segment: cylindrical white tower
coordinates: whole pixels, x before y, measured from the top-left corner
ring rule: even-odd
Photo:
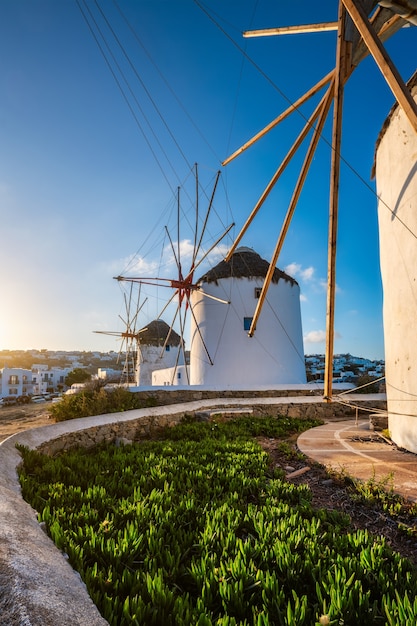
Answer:
[[[151,322],[143,329],[139,330],[139,343],[138,386],[152,386],[152,373],[157,370],[174,367],[185,363],[181,354],[177,363],[177,356],[181,340],[179,335],[172,329],[168,340],[165,346],[164,345],[169,332],[169,327],[167,323],[160,319]]]
[[[377,143],[375,167],[378,196],[378,211],[380,246],[380,261],[384,298],[383,309],[387,396],[389,429],[394,442],[401,447],[417,453],[417,136],[402,109],[396,105],[391,111],[384,125]],[[417,73],[409,83],[413,96],[417,100]]]
[[[249,338],[248,333],[269,264],[250,248],[239,248],[228,262],[223,261],[200,278],[198,282],[200,289],[192,292],[191,301],[194,314],[191,318],[191,343],[190,384],[221,388],[306,383],[306,378],[302,333],[299,284],[292,278],[276,268],[254,336]],[[230,303],[228,304],[210,298],[203,294],[208,294]]]

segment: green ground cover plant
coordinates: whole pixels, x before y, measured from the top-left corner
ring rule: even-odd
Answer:
[[[92,387],[77,393],[63,396],[59,403],[51,405],[50,412],[53,418],[57,422],[95,415],[125,411],[134,409],[145,408],[156,405],[156,400],[152,398],[144,400],[137,395],[121,387],[117,387],[110,391],[100,388],[96,389]]]
[[[107,445],[91,450],[74,450],[54,458],[20,447],[24,462],[20,474],[23,496],[33,505],[57,546],[67,554],[73,567],[79,571],[95,604],[112,626],[251,626],[336,624],[341,625],[414,625],[417,621],[417,573],[410,562],[391,550],[382,537],[374,538],[366,531],[349,532],[349,516],[312,507],[309,488],[286,483],[282,470],[271,470],[268,457],[253,437],[288,437],[318,423],[286,418],[241,418],[198,423],[190,421],[158,434],[158,439],[121,447]]]

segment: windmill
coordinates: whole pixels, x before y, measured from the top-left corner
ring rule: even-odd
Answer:
[[[253,336],[289,226],[326,120],[333,102],[332,154],[330,178],[327,289],[325,374],[324,396],[327,401],[331,401],[332,391],[335,295],[336,289],[336,255],[340,166],[342,134],[342,115],[344,86],[356,67],[368,54],[372,56],[400,106],[404,111],[413,129],[417,133],[417,106],[394,64],[383,46],[383,42],[405,25],[417,24],[417,0],[384,0],[379,3],[375,0],[339,0],[338,20],[333,22],[249,31],[243,33],[245,37],[298,34],[314,32],[337,31],[336,60],[334,69],[325,76],[286,110],[237,150],[221,164],[225,166],[260,139],[327,85],[326,91],[291,148],[271,179],[249,216],[228,253],[226,260],[230,259],[255,216],[310,131],[312,135],[274,251],[248,334]]]
[[[195,317],[190,298],[192,292],[202,288],[194,282],[195,271],[207,258],[231,230],[235,224],[229,225],[208,249],[203,250],[203,241],[207,230],[208,222],[213,206],[214,199],[220,176],[220,172],[217,173],[206,211],[202,220],[200,216],[199,181],[197,163],[194,167],[195,193],[193,235],[191,258],[188,269],[184,271],[184,262],[181,251],[181,234],[180,230],[181,214],[181,187],[177,188],[177,242],[173,239],[166,225],[165,229],[170,249],[176,268],[176,274],[175,278],[116,276],[115,280],[167,288],[172,290],[172,294],[158,315],[158,319],[162,319],[169,306],[176,301],[175,312],[161,351],[162,355],[168,343],[175,324],[178,320],[180,340],[180,345],[177,353],[175,365],[172,372],[171,385],[174,379],[176,370],[179,364],[181,356],[185,365],[186,359],[184,335],[186,330],[187,316],[189,311],[195,322]],[[212,363],[211,356],[197,325],[197,331],[203,344],[208,359]],[[185,367],[187,381],[189,385],[189,376],[187,367]],[[203,294],[218,301],[219,299],[208,294]],[[227,300],[219,300],[224,303],[228,304]]]
[[[140,289],[139,287],[137,301],[132,304],[133,296],[133,283],[131,283],[128,295],[125,290],[123,295],[125,310],[125,316],[119,315],[120,319],[124,325],[125,330],[121,331],[94,331],[95,333],[113,336],[120,338],[121,342],[118,357],[118,362],[123,358],[123,365],[119,384],[127,386],[133,384],[138,385],[139,351],[140,334],[148,330],[144,328],[137,330],[137,324],[138,316],[147,299],[145,299],[140,306]]]

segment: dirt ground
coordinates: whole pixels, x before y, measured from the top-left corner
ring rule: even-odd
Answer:
[[[50,417],[49,410],[51,406],[51,402],[37,404],[17,405],[6,407],[0,407],[0,442],[12,435],[19,432],[53,423]]]

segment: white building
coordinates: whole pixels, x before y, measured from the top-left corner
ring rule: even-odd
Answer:
[[[157,370],[153,371],[152,376],[152,386],[179,386],[188,385],[189,377],[189,367],[185,365],[181,365],[165,369]],[[187,372],[186,367],[188,370]]]
[[[8,368],[6,367],[0,370],[0,386],[1,397],[4,398],[11,396],[16,396],[14,397],[33,395],[32,375],[32,371],[27,369],[19,368]]]
[[[138,348],[138,386],[152,386],[152,375],[154,371],[170,368],[175,368],[176,365],[184,365],[184,360],[181,348],[181,337],[172,329],[170,333],[170,328],[167,323],[160,319],[151,322],[144,328],[139,331],[140,342]]]
[[[41,395],[51,391],[57,392],[63,390],[65,386],[65,378],[74,368],[73,366],[66,368],[53,367],[51,368],[44,364],[37,364],[32,366],[32,386],[34,395]]]
[[[98,368],[97,375],[97,379],[100,380],[105,380],[109,381],[120,380],[121,372],[120,370],[116,370],[112,368],[106,368],[100,367],[102,368]]]
[[[386,386],[389,430],[393,441],[398,445],[416,453],[417,447],[417,260],[417,136],[402,109],[396,104],[388,116],[377,143],[375,168],[378,196],[378,210],[380,249],[380,261],[384,295],[383,310],[385,355]],[[414,97],[417,101],[417,72],[408,84]]]
[[[191,339],[190,384],[225,388],[233,386],[245,387],[284,384],[305,384],[306,380],[300,306],[300,291],[298,283],[288,275],[276,268],[254,336],[249,338],[248,333],[269,264],[250,248],[238,248],[229,262],[222,261],[198,280],[200,289],[193,292],[191,298],[194,315],[191,319]],[[229,304],[208,297],[203,294],[208,294]]]

